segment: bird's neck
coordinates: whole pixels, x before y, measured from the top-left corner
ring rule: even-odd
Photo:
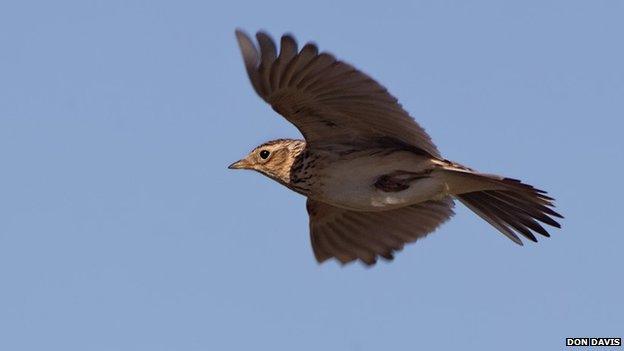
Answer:
[[[281,182],[288,187],[293,190],[304,195],[308,194],[310,190],[312,178],[310,174],[310,168],[313,164],[313,159],[308,148],[306,147],[306,143],[301,140],[297,140],[290,149],[290,156],[288,162],[287,171],[284,178],[280,179]]]

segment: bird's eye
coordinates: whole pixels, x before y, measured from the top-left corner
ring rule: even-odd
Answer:
[[[263,159],[267,159],[269,157],[270,153],[268,150],[261,150],[260,153],[260,157]]]

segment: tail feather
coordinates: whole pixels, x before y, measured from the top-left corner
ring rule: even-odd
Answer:
[[[520,239],[512,230],[507,227],[503,221],[486,208],[478,201],[470,199],[469,195],[470,193],[466,194],[463,194],[457,197],[463,204],[474,212],[497,229],[503,234],[516,243],[520,245],[524,245]]]
[[[551,236],[541,223],[558,228],[562,226],[552,217],[564,218],[554,210],[554,199],[546,195],[545,191],[533,187],[518,180],[509,178],[503,178],[496,176],[476,173],[462,172],[462,176],[467,178],[471,182],[482,182],[483,186],[479,190],[454,195],[466,206],[517,244],[523,245],[518,234],[532,241],[537,242],[536,233],[546,237]]]

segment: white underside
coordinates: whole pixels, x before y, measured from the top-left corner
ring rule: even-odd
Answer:
[[[387,155],[369,156],[331,162],[323,171],[318,200],[343,208],[362,211],[383,211],[410,205],[433,199],[439,199],[448,195],[448,186],[441,176],[435,172],[431,173],[427,178],[413,180],[407,189],[395,192],[386,192],[373,186],[379,177],[398,171],[402,171],[418,173],[434,168],[433,163],[427,158],[408,152],[397,152]]]

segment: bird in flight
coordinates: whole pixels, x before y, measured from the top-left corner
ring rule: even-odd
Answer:
[[[244,31],[237,30],[236,35],[248,76],[256,93],[275,110],[298,128],[305,140],[281,139],[270,141],[256,147],[244,158],[232,164],[228,168],[255,170],[306,197],[311,244],[318,263],[334,258],[344,264],[358,259],[367,265],[374,265],[379,257],[391,260],[395,252],[433,231],[453,215],[454,199],[458,200],[514,242],[522,246],[519,235],[536,242],[536,234],[550,236],[540,223],[560,228],[554,217],[564,218],[553,210],[553,199],[543,191],[515,179],[482,173],[443,158],[424,129],[417,124],[386,89],[363,72],[325,52],[320,52],[315,44],[307,43],[300,50],[292,35],[282,35],[279,51],[271,37],[262,31],[256,34],[258,47]]]

